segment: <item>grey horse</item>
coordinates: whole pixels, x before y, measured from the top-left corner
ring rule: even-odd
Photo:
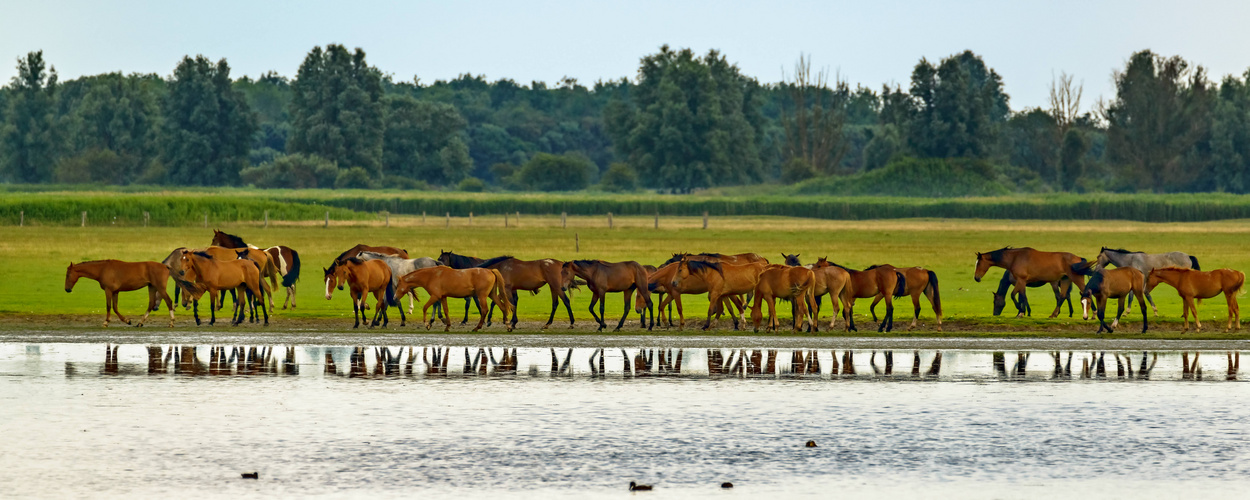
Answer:
[[[1178,251],[1155,254],[1103,247],[1098,255],[1094,266],[1095,270],[1103,268],[1110,263],[1118,267],[1133,267],[1142,272],[1144,276],[1148,276],[1152,270],[1159,268],[1176,267],[1176,268],[1201,270],[1197,258],[1183,252]],[[1157,318],[1158,310],[1149,292],[1145,295]],[[1127,307],[1131,308],[1133,298],[1130,294]]]
[[[359,253],[358,257],[363,260],[380,260],[386,263],[391,269],[391,278],[393,286],[398,287],[398,282],[400,278],[418,269],[433,267],[440,265],[435,259],[428,257],[421,257],[414,259],[405,259],[389,255],[365,251]],[[409,310],[409,314],[413,314],[415,309],[416,295],[415,287],[409,294],[410,305]]]

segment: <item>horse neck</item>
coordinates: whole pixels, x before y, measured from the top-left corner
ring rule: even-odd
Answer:
[[[80,277],[84,277],[98,281],[104,267],[105,262],[101,261],[92,261],[72,265],[73,269]]]
[[[1134,263],[1131,254],[1127,254],[1116,252],[1106,252],[1108,262],[1115,265],[1117,267],[1131,267]]]

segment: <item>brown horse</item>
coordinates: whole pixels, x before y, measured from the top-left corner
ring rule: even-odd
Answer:
[[[99,260],[75,264],[71,262],[67,268],[65,283],[65,292],[70,293],[80,277],[85,277],[98,282],[106,297],[106,316],[103,327],[108,327],[111,313],[116,313],[121,322],[130,323],[118,310],[118,296],[120,292],[136,290],[147,287],[149,300],[143,316],[135,326],[142,326],[153,309],[163,300],[169,310],[170,320],[170,328],[174,326],[173,304],[166,289],[170,271],[162,264],[157,262],[127,262],[116,260]]]
[[[447,298],[476,298],[479,307],[480,321],[472,331],[478,331],[483,327],[487,314],[487,301],[490,300],[492,305],[498,305],[505,318],[511,311],[511,303],[506,295],[505,280],[499,270],[479,268],[455,269],[445,266],[438,266],[428,268],[418,269],[400,278],[397,293],[402,296],[417,287],[424,288],[430,295],[429,299],[423,307],[423,321],[429,330],[434,320],[428,317],[429,308],[436,304],[441,304],[444,311],[448,311],[447,306]],[[446,331],[450,331],[450,317],[445,313],[442,317]],[[512,326],[507,324],[507,330],[511,332]]]
[[[849,272],[844,268],[830,264],[826,257],[822,257],[812,266],[816,279],[813,294],[815,309],[812,314],[814,321],[819,322],[819,315],[821,307],[821,298],[828,293],[833,308],[829,328],[834,328],[840,311],[839,302],[850,278]],[[797,259],[797,254],[793,256]]]
[[[770,263],[765,257],[755,253],[726,254],[716,253],[700,253],[696,254],[686,253],[674,253],[670,259],[661,264],[660,268],[668,264],[679,262],[683,259],[693,261],[712,262],[737,265],[747,264],[761,262]]]
[[[663,311],[675,302],[679,318],[679,329],[684,329],[684,312],[681,298],[682,294],[702,294],[709,293],[708,284],[701,276],[690,275],[677,286],[673,285],[673,280],[676,275],[680,262],[673,262],[659,268],[648,276],[649,287],[653,293],[662,293],[663,297],[660,301],[658,309]],[[729,298],[732,305],[736,307],[740,315],[745,313],[746,305],[740,296],[734,295]],[[671,317],[668,326],[672,326]],[[638,301],[642,300],[639,294]]]
[[[984,253],[978,252],[974,276],[974,280],[979,282],[991,267],[1001,267],[1011,272],[1015,282],[1013,294],[1019,297],[1017,318],[1023,317],[1028,306],[1026,291],[1028,284],[1034,282],[1057,282],[1063,277],[1068,277],[1077,287],[1078,291],[1083,290],[1085,282],[1080,270],[1088,266],[1087,260],[1068,252],[1050,252],[1040,251],[1030,248],[1006,248]],[[1059,313],[1059,304],[1049,317],[1054,319]]]
[[[1195,331],[1201,331],[1201,325],[1195,301],[1214,297],[1222,293],[1225,295],[1229,313],[1227,330],[1240,329],[1239,307],[1237,296],[1241,293],[1245,278],[1244,273],[1230,269],[1219,269],[1209,272],[1190,269],[1172,268],[1153,269],[1146,279],[1145,293],[1149,293],[1161,282],[1175,287],[1183,301],[1184,332],[1189,328],[1188,313],[1192,311],[1196,326]]]
[[[293,309],[295,308],[296,284],[300,276],[300,258],[298,252],[287,246],[278,245],[265,249],[277,267],[278,271],[282,278],[282,286],[285,290],[286,296],[282,309],[286,309],[289,305]],[[273,305],[271,300],[271,309]]]
[[[898,298],[910,295],[913,303],[914,315],[908,330],[912,330],[917,326],[919,313],[921,309],[919,296],[924,295],[929,301],[937,319],[936,331],[942,331],[942,310],[937,276],[934,272],[920,267],[911,267],[909,268],[895,268],[903,277],[906,286],[896,291],[894,297]],[[876,321],[875,306],[883,299],[877,296],[870,306],[870,312]]]
[[[408,259],[408,251],[395,247],[387,246],[371,246],[363,244],[358,244],[343,252],[333,260],[329,268],[322,268],[325,272],[326,290],[327,298],[330,294],[330,289],[332,286],[330,278],[337,274],[337,269],[341,261],[350,258],[358,256],[360,252],[369,251],[398,257]],[[363,309],[368,309],[367,301],[360,304]]]
[[[186,279],[181,263],[182,252],[187,249],[184,247],[180,247],[173,250],[162,262],[169,272],[169,276],[173,279],[175,286],[174,291],[173,302],[181,304],[185,309],[194,300],[198,300],[205,291],[192,281]]]
[[[256,262],[245,260],[216,260],[209,253],[184,250],[182,256],[181,263],[187,279],[195,282],[210,294],[210,325],[215,324],[216,299],[219,291],[233,289],[238,294],[246,295],[246,303],[236,305],[237,314],[232,314],[232,325],[242,323],[247,307],[256,307],[257,301],[264,316],[264,324],[268,326],[268,312],[262,298],[263,283],[260,278],[260,269]],[[197,310],[196,318],[199,323]]]
[[[1113,328],[1118,327],[1118,322],[1124,311],[1126,298],[1131,295],[1137,298],[1143,316],[1142,333],[1146,333],[1148,325],[1146,309],[1146,303],[1144,299],[1144,277],[1141,271],[1132,267],[1120,267],[1113,269],[1104,268],[1090,273],[1091,277],[1082,293],[1083,318],[1089,320],[1089,308],[1093,306],[1096,310],[1100,326],[1096,333],[1101,333],[1105,330],[1109,333],[1113,333]],[[1112,324],[1109,327],[1105,321],[1105,312],[1107,299],[1112,297],[1118,298],[1118,309]],[[1097,301],[1096,305],[1091,303]]]
[[[209,246],[218,246],[235,250],[249,249],[246,257],[259,263],[261,267],[262,279],[268,278],[271,284],[270,290],[277,288],[277,279],[280,274],[270,255],[260,248],[246,243],[240,237],[214,229],[214,235]],[[273,308],[272,298],[270,294],[269,300],[270,308]]]
[[[853,312],[854,303],[856,299],[874,297],[885,301],[886,307],[885,316],[880,323],[878,329],[879,333],[892,331],[893,323],[893,297],[906,288],[905,277],[890,265],[877,266],[861,271],[851,269],[831,263],[847,271],[849,276],[846,286],[843,290],[842,297],[845,307],[842,313],[847,324],[847,331],[858,331],[854,323]]]
[[[813,331],[818,331],[818,324],[808,314],[809,309],[814,308],[814,289],[816,278],[813,270],[799,266],[774,265],[769,267],[760,273],[754,291],[754,303],[752,307],[752,315],[754,331],[758,332],[762,317],[761,303],[767,301],[769,311],[769,322],[767,330],[775,332],[778,328],[778,320],[776,316],[775,304],[777,298],[786,299],[795,304],[796,308],[793,318],[794,331],[798,332],[802,323],[806,318]]]
[[[649,330],[654,327],[654,307],[649,289],[646,270],[636,261],[628,261],[611,263],[600,260],[573,260],[565,263],[563,269],[567,278],[569,273],[586,281],[593,294],[589,307],[592,316],[599,325],[598,331],[605,329],[604,311],[607,293],[623,292],[625,307],[617,327],[613,330],[618,332],[626,320],[630,306],[632,295],[636,290],[641,290],[650,318]],[[594,308],[597,303],[600,309],[596,316]],[[647,318],[642,317],[644,324]]]
[[[369,293],[373,294],[378,304],[375,314],[368,326],[372,328],[378,326],[380,320],[384,328],[389,322],[387,311],[389,305],[395,305],[395,287],[391,279],[391,269],[385,262],[378,260],[363,260],[357,257],[351,257],[336,262],[337,266],[332,266],[334,270],[326,269],[327,282],[326,299],[330,300],[332,296],[331,280],[338,289],[342,290],[344,283],[348,286],[353,305],[353,311],[355,323],[353,328],[359,328],[362,318],[366,320],[364,303],[365,298]],[[401,315],[401,327],[406,323],[402,307],[397,307]]]
[[[681,287],[683,282],[693,276],[699,277],[707,283],[710,304],[707,318],[702,329],[706,330],[710,328],[713,317],[723,313],[726,300],[731,296],[748,294],[754,291],[759,279],[759,275],[769,266],[764,260],[747,264],[737,265],[706,261],[682,259],[678,262],[679,266],[672,282],[673,287]],[[739,329],[739,319],[730,307],[729,312],[734,324],[734,330]]]
[[[562,300],[570,319],[570,328],[574,327],[574,319],[569,298],[564,288],[563,262],[555,259],[544,259],[528,261],[520,260],[510,256],[501,256],[484,261],[478,267],[498,270],[504,279],[506,286],[506,296],[510,298],[512,314],[511,327],[515,328],[518,321],[516,313],[518,302],[517,290],[524,290],[536,294],[543,286],[547,286],[551,294],[551,310],[548,321],[541,329],[547,329],[551,324]],[[491,315],[495,306],[491,305]]]

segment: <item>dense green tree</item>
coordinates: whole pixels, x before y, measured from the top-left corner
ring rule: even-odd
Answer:
[[[468,150],[461,138],[466,122],[453,106],[437,102],[421,101],[406,95],[391,95],[383,99],[386,111],[383,151],[383,169],[386,174],[406,177],[440,185],[453,185],[471,172],[472,160],[460,156],[461,151],[468,157]]]
[[[340,172],[339,167],[332,162],[314,155],[295,154],[281,156],[261,165],[245,168],[239,173],[243,182],[261,188],[281,188],[292,189],[315,188],[333,188]]]
[[[1186,161],[1186,156],[1208,133],[1213,94],[1202,67],[1192,68],[1188,62],[1179,57],[1165,58],[1145,49],[1132,55],[1125,69],[1115,74],[1116,96],[1103,112],[1108,125],[1108,151],[1113,161],[1122,166],[1127,177],[1135,181],[1138,186],[1160,191],[1179,190],[1188,187],[1200,173]]]
[[[1061,138],[1058,125],[1050,112],[1034,108],[1014,115],[1007,122],[1005,128],[1009,150],[1007,159],[1013,165],[1029,169],[1051,185],[1057,186],[1061,185],[1061,171],[1058,164],[1059,142]]]
[[[238,173],[246,164],[251,140],[257,128],[255,115],[249,108],[242,94],[231,87],[230,70],[225,58],[213,63],[203,56],[183,58],[176,68],[165,99],[162,140],[163,160],[168,170],[168,182],[180,185],[232,185],[239,182]]]
[[[943,59],[936,68],[929,61],[922,59],[913,70],[910,92],[912,99],[910,116],[908,122],[908,145],[918,156],[943,158],[954,157],[983,158],[992,154],[1000,125],[1009,115],[1008,97],[1002,90],[1002,81],[998,74],[986,66],[981,58],[969,51]]]
[[[1059,178],[1057,187],[1066,191],[1076,190],[1078,180],[1085,175],[1085,157],[1089,148],[1089,142],[1082,131],[1076,128],[1070,128],[1064,135],[1060,146],[1058,162]]]
[[[259,127],[251,145],[253,164],[259,164],[261,160],[271,159],[286,152],[286,143],[290,135],[290,121],[289,108],[293,93],[289,81],[283,77],[270,70],[254,80],[245,76],[234,81],[234,87],[244,94],[250,108],[256,112]]]
[[[58,86],[56,68],[46,66],[42,51],[35,51],[18,60],[18,74],[12,78],[8,91],[8,102],[3,123],[0,127],[0,175],[3,179],[15,182],[31,183],[46,182],[52,179],[54,166],[62,150],[64,131],[58,124],[55,109]]]
[[[292,95],[290,106],[291,119],[291,134],[287,144],[288,151],[319,155],[344,167],[361,167],[375,177],[381,177],[384,125],[383,93],[381,72],[367,63],[362,48],[350,53],[343,45],[331,44],[324,47],[314,47],[301,64],[296,79],[291,83]]]
[[[595,169],[593,163],[583,156],[573,153],[558,155],[546,153],[538,153],[525,164],[518,173],[524,185],[531,189],[543,191],[570,191],[584,189],[590,184],[592,174]]]
[[[659,52],[642,58],[637,84],[630,91],[628,101],[615,101],[605,112],[605,120],[618,152],[625,155],[638,172],[646,185],[685,192],[696,188],[759,181],[763,176],[757,132],[753,124],[761,121],[758,83],[744,76],[716,50],[699,59],[690,49],[675,51],[664,45]]]
[[[902,139],[897,127],[891,123],[880,127],[876,133],[863,149],[863,170],[867,171],[884,167],[902,148]]]
[[[86,154],[97,159],[87,163],[96,165],[89,182],[104,182],[114,184],[126,184],[137,181],[158,157],[157,139],[160,128],[161,115],[157,90],[159,79],[145,75],[124,76],[118,72],[79,79],[74,83],[81,87],[82,95],[66,117],[66,128],[72,138],[69,142],[70,154],[75,157]],[[61,173],[62,167],[77,170],[73,165],[58,165],[58,182],[71,182],[69,178],[82,178],[82,172],[71,175]],[[116,155],[115,162],[100,162],[100,152],[110,152]]]
[[[601,177],[600,187],[606,191],[615,192],[626,192],[635,190],[637,187],[637,173],[627,163],[620,162],[611,164]]]
[[[1221,84],[1211,123],[1211,165],[1215,187],[1221,190],[1237,193],[1250,192],[1250,71],[1247,71],[1242,80],[1229,75]]]

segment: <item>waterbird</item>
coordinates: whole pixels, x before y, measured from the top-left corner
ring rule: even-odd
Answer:
[[[806,442],[805,447],[810,448],[814,448],[818,446],[814,440],[810,440]]]
[[[650,491],[654,488],[650,485],[643,485],[637,484],[632,480],[629,484],[629,491]]]
[[[726,489],[730,489],[734,487],[732,483],[730,482],[724,482],[721,484],[721,488]]]
[[[250,473],[242,473],[242,478],[245,479],[258,479],[259,477],[258,472],[252,472]]]

